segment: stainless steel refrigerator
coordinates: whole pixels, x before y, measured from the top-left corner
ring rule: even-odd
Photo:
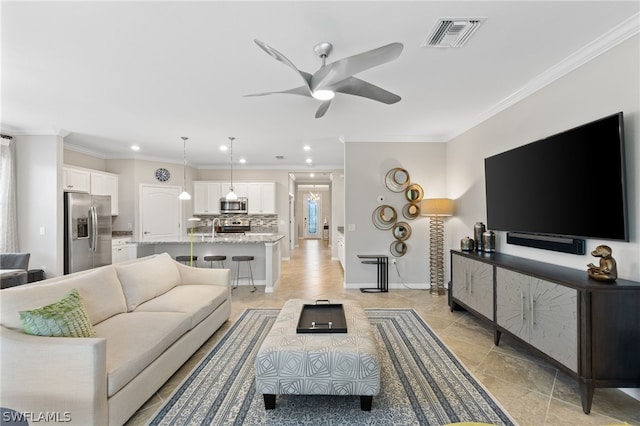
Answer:
[[[64,244],[64,274],[67,274],[110,264],[112,263],[112,233],[111,210],[111,197],[93,195],[82,193],[64,192],[64,215],[65,219],[64,226],[65,239]]]

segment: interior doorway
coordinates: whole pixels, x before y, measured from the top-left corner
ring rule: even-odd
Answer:
[[[321,223],[322,213],[322,200],[318,194],[310,193],[304,198],[304,217],[303,234],[305,239],[319,239],[322,235],[322,227]]]
[[[144,242],[149,241],[176,241],[180,239],[181,205],[178,196],[180,192],[180,187],[174,186],[169,186],[147,185],[142,184],[140,187],[140,225],[139,229],[140,233],[139,240]]]
[[[299,184],[296,191],[297,197],[296,207],[300,213],[297,218],[298,222],[297,224],[298,238],[303,239],[326,239],[324,230],[325,224],[327,227],[330,220],[331,208],[330,185],[317,185]]]

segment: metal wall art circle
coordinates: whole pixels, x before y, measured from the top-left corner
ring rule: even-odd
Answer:
[[[411,235],[411,227],[405,222],[397,222],[393,227],[392,232],[395,239],[399,241],[404,241],[408,239]]]
[[[402,212],[403,216],[407,219],[411,220],[415,219],[420,216],[421,209],[420,207],[420,203],[408,203],[403,207]]]
[[[381,230],[388,230],[393,227],[397,220],[397,215],[396,211],[392,206],[388,205],[381,205],[375,209],[372,215],[372,221],[374,225],[377,228]]]
[[[410,178],[409,174],[405,169],[401,168],[393,168],[386,173],[385,178],[385,185],[390,191],[395,192],[402,192],[410,183]]]
[[[408,202],[418,202],[423,199],[424,193],[423,189],[419,184],[413,183],[406,188],[405,192],[405,196]]]
[[[390,251],[392,255],[396,257],[400,257],[405,255],[407,250],[407,246],[405,242],[401,241],[395,241],[391,243],[390,247]]]

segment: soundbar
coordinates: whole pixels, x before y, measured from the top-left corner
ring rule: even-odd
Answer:
[[[546,235],[530,234],[523,233],[507,232],[507,243],[510,244],[530,247],[573,254],[583,255],[586,251],[586,243],[584,239],[579,239]]]

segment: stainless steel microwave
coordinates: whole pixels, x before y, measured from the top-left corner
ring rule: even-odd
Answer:
[[[248,214],[248,199],[245,197],[239,197],[237,200],[233,201],[226,200],[226,198],[220,198],[220,212],[223,214]]]

